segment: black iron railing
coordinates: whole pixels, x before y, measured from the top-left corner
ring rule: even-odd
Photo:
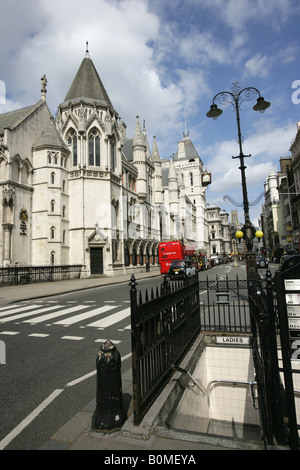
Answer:
[[[258,393],[258,398],[261,422],[262,436],[266,445],[285,444],[282,397],[282,387],[280,379],[278,363],[275,314],[276,308],[276,302],[274,296],[273,283],[270,271],[267,271],[267,275],[263,284],[260,280],[249,283],[249,297],[251,317],[253,359],[255,370]]]
[[[146,292],[144,302],[140,291],[139,296],[136,287],[137,283],[133,274],[130,281],[132,345],[133,402],[134,424],[138,425],[145,414],[164,387],[174,370],[173,365],[179,362],[187,351],[193,339],[200,329],[199,300],[199,285],[198,280],[192,280],[185,282],[178,282],[170,283],[165,279],[160,290]]]
[[[227,278],[221,280],[217,276],[215,280],[205,280],[199,282],[200,294],[200,307],[201,331],[223,332],[244,333],[251,333],[251,327],[248,296],[248,285],[247,280],[240,279],[237,277],[231,281]]]
[[[286,425],[287,436],[287,440],[292,450],[300,450],[300,424],[299,401],[299,390],[297,385],[300,372],[299,364],[300,358],[300,342],[299,315],[300,303],[299,298],[300,294],[299,281],[300,277],[299,272],[299,265],[295,265],[283,272],[277,272],[275,275],[275,284],[278,307],[278,322],[280,334],[280,345],[282,358],[279,369],[283,376],[283,380],[285,404],[284,417]]]
[[[130,282],[131,293],[132,361],[134,424],[138,425],[171,376],[174,370],[188,350],[192,341],[199,332],[221,332],[246,333],[250,335],[258,394],[262,437],[266,445],[282,444],[298,450],[300,425],[296,410],[295,397],[299,392],[292,379],[300,373],[300,369],[294,365],[293,361],[300,361],[300,330],[298,326],[299,306],[299,271],[296,266],[283,273],[277,272],[274,280],[268,269],[263,280],[256,272],[246,280],[219,279],[202,281],[196,280],[186,283],[169,283],[165,277],[160,290],[146,292],[144,300],[136,288],[137,284],[133,274]],[[292,294],[294,304],[287,305],[286,284]],[[288,319],[296,315],[296,320],[289,325]]]
[[[50,265],[46,266],[18,266],[0,267],[0,287],[3,286],[15,285],[32,283],[49,282],[68,279],[80,278],[80,274],[83,267],[82,265]]]

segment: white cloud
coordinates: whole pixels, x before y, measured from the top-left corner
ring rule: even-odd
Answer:
[[[258,53],[250,59],[245,63],[244,78],[248,77],[249,76],[255,76],[263,78],[265,78],[269,75],[272,63],[272,59],[271,59],[266,56],[262,56],[262,55]]]
[[[183,35],[178,38],[179,51],[183,59],[184,59],[189,63],[202,63],[215,62],[221,64],[228,64],[230,61],[230,52],[226,46],[220,43],[216,42],[213,36],[210,32],[196,32],[192,30],[187,35]]]
[[[132,135],[135,125],[135,116],[138,114],[145,118],[154,135],[157,128],[166,127],[165,135],[175,121],[175,117],[182,105],[182,89],[170,81],[162,84],[159,72],[153,58],[153,48],[148,44],[158,39],[159,19],[157,15],[149,11],[147,0],[131,0],[111,1],[105,0],[90,0],[84,4],[79,0],[52,1],[44,0],[29,0],[20,3],[13,0],[3,0],[7,21],[2,24],[11,26],[0,32],[0,40],[8,46],[2,53],[1,62],[6,75],[5,80],[9,95],[13,95],[13,99],[7,98],[6,108],[1,108],[2,112],[19,107],[21,101],[24,107],[38,101],[40,97],[40,78],[45,72],[48,80],[47,102],[54,114],[58,105],[63,101],[84,56],[85,50],[85,40],[89,41],[90,54],[114,106],[128,126],[129,136]],[[8,49],[12,50],[17,59],[11,55]]]
[[[284,24],[291,15],[294,8],[294,2],[291,0],[191,0],[191,2],[199,6],[199,1],[201,5],[215,12],[220,22],[223,22],[235,30],[243,30],[249,21],[254,21],[257,23],[268,21],[268,24],[271,24],[273,28],[278,29],[283,24]]]
[[[228,80],[239,79],[245,69],[247,76],[258,77],[268,91],[274,89],[273,74],[275,65],[281,63],[292,64],[299,54],[297,37],[281,44],[279,36],[275,36],[279,44],[272,43],[272,47],[253,48],[252,40],[257,39],[248,24],[265,24],[269,31],[283,24],[295,11],[295,1],[289,0],[166,0],[87,0],[83,3],[79,0],[25,0],[1,0],[2,25],[0,40],[4,46],[1,52],[1,80],[5,81],[7,95],[5,108],[1,107],[1,112],[34,103],[40,99],[40,78],[45,72],[48,79],[47,101],[54,114],[59,103],[63,101],[85,53],[85,40],[89,41],[90,54],[114,106],[127,125],[127,136],[133,136],[136,115],[145,120],[149,139],[156,134],[161,156],[166,158],[174,151],[184,129],[184,107],[187,113],[188,129],[194,144],[202,148],[201,157],[214,174],[214,181],[218,181],[235,163],[230,157],[238,152],[236,142],[218,142],[218,133],[208,136],[205,113],[209,108],[216,86],[227,88]],[[244,149],[250,148],[250,153],[275,161],[278,157],[278,149],[285,147],[283,154],[287,154],[288,148],[285,132],[281,143],[275,134],[285,130],[284,124],[278,127],[278,119],[284,119],[274,104],[279,94],[272,99],[271,116],[276,114],[273,120],[275,131],[266,128],[264,137],[258,126],[257,139],[247,138]],[[291,83],[300,77],[293,75],[290,80],[286,109],[291,103]],[[239,169],[235,176],[232,180],[239,184]],[[296,129],[293,123],[293,133],[289,141],[293,138]],[[266,83],[267,70],[271,72]]]
[[[243,145],[243,152],[245,156],[251,154],[251,158],[245,157],[244,162],[247,168],[246,173],[247,185],[262,188],[258,191],[263,191],[263,187],[265,180],[270,172],[278,171],[280,157],[285,156],[289,154],[289,149],[292,138],[295,134],[295,127],[294,123],[288,123],[287,125],[267,130],[267,126],[263,126],[258,132],[247,138]],[[233,192],[241,187],[241,173],[239,168],[240,164],[240,159],[232,159],[232,155],[238,155],[236,142],[230,141],[222,141],[205,150],[206,154],[210,156],[209,165],[212,175],[213,182],[209,190],[216,195],[214,197],[221,193],[222,195],[229,190]]]

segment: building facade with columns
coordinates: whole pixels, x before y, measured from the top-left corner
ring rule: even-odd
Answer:
[[[47,79],[42,76],[41,99],[35,105],[0,115],[0,185],[2,193],[0,212],[2,232],[0,244],[0,265],[83,265],[85,275],[99,274],[114,275],[150,264],[158,266],[158,245],[161,240],[179,238],[194,243],[196,249],[203,250],[208,246],[205,193],[208,173],[203,170],[203,163],[186,132],[173,159],[161,159],[155,137],[150,151],[145,127],[137,116],[134,138],[126,138],[126,128],[112,104],[88,52],[86,53],[64,100],[59,104],[55,120],[51,115],[46,101]]]

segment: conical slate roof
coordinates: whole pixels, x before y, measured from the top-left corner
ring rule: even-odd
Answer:
[[[69,150],[62,138],[60,136],[57,130],[53,119],[50,119],[50,123],[48,129],[44,132],[41,135],[37,141],[33,146],[34,149],[47,147],[48,148],[61,148],[69,152]]]
[[[87,53],[82,62],[67,94],[64,101],[68,101],[80,98],[84,98],[91,99],[103,102],[113,108],[112,104],[106,91],[95,67],[88,53]]]

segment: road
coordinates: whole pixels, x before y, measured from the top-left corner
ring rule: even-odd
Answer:
[[[6,345],[6,365],[0,365],[0,450],[36,450],[53,435],[63,425],[96,397],[96,354],[102,344],[109,338],[116,345],[122,357],[122,374],[131,368],[130,307],[128,279],[123,284],[101,287],[30,301],[26,301],[0,308],[0,336]],[[199,274],[199,278],[222,276],[234,276],[238,274],[245,279],[245,268],[244,263],[237,267],[232,264],[215,267]],[[158,277],[138,282],[137,288],[143,291],[147,288],[161,284],[162,278]]]

